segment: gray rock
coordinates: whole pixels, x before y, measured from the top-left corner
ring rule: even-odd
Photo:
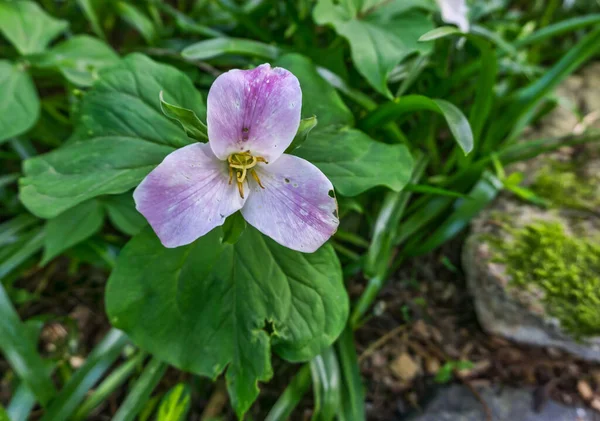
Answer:
[[[546,402],[539,413],[534,411],[533,394],[531,390],[524,389],[504,388],[499,389],[486,388],[477,390],[492,414],[492,421],[600,421],[600,415],[592,410],[584,408],[568,407],[553,401]],[[485,421],[486,417],[484,409],[482,405],[467,387],[460,385],[453,385],[439,391],[431,402],[427,405],[422,414],[409,419],[411,421]]]

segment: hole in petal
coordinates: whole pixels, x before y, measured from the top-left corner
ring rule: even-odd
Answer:
[[[332,213],[336,219],[339,219],[338,212],[337,208],[336,210],[335,208]]]
[[[328,195],[332,198],[335,198],[335,194],[333,189],[331,189],[328,191]]]
[[[285,183],[290,183],[290,180],[288,178],[284,178]]]

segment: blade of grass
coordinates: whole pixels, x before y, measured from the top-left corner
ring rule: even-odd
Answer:
[[[340,385],[341,387],[339,364],[333,347],[329,347],[312,359],[309,364],[310,366],[313,384],[313,389],[315,402],[313,415],[311,419],[314,421],[332,421],[339,409],[341,397],[340,394]]]
[[[600,14],[589,14],[589,15],[571,18],[552,24],[532,33],[528,36],[514,42],[515,48],[520,49],[524,47],[535,43],[539,43],[556,36],[600,23]]]
[[[7,409],[7,413],[11,421],[27,421],[32,410],[36,403],[36,397],[30,390],[25,383],[20,383],[15,391]]]
[[[122,332],[116,329],[111,329],[90,354],[82,367],[77,370],[54,400],[40,421],[63,421],[69,418],[88,392],[105,373],[118,357],[124,347],[128,342],[127,336]]]
[[[144,406],[158,383],[162,378],[167,368],[167,364],[155,358],[152,358],[134,384],[131,390],[111,421],[133,421]]]
[[[147,355],[143,352],[139,352],[119,366],[96,388],[91,396],[81,405],[72,418],[73,421],[85,420],[92,411],[106,399],[120,386],[124,383],[143,362]]]
[[[2,284],[0,282],[0,339],[0,349],[14,371],[33,393],[42,405],[46,406],[49,402],[56,394],[56,390],[48,374],[41,357],[37,352],[34,344],[30,341],[29,336],[23,334],[26,328],[21,321],[17,313],[9,299]]]
[[[337,417],[339,421],[366,421],[365,408],[365,398],[364,389],[361,378],[359,365],[351,327],[348,325],[343,332],[336,343],[336,348],[342,376],[341,399],[341,407]]]
[[[267,415],[264,421],[283,421],[287,420],[309,389],[311,384],[311,372],[309,364],[305,364],[300,369],[280,396]]]

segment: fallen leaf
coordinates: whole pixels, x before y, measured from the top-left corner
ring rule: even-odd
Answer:
[[[392,361],[390,365],[390,369],[395,376],[399,379],[407,382],[410,381],[416,377],[420,370],[420,367],[408,353],[402,353]]]

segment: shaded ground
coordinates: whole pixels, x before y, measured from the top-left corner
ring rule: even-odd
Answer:
[[[600,389],[600,365],[578,361],[554,349],[537,349],[516,345],[502,339],[486,335],[478,325],[460,267],[460,247],[463,239],[458,239],[434,254],[412,260],[403,267],[381,293],[372,317],[355,333],[367,395],[368,419],[372,421],[400,420],[419,411],[432,397],[443,382],[461,382],[473,390],[475,398],[480,399],[474,388],[484,385],[529,386],[535,390],[533,403],[540,408],[551,398],[570,405],[586,405],[600,409],[600,394],[596,397],[595,391]],[[17,286],[39,294],[39,300],[21,307],[21,316],[26,319],[36,316],[49,320],[42,332],[39,346],[45,355],[59,358],[64,369],[56,371],[66,377],[72,368],[80,366],[89,352],[109,328],[103,307],[103,295],[106,273],[87,267],[69,268],[67,259],[59,259],[44,269],[32,272],[18,282]],[[200,420],[202,412],[225,415],[225,419],[234,419],[227,405],[223,382],[212,385],[209,380],[196,380],[194,384],[194,403],[190,420]],[[262,387],[261,397],[250,413],[261,420],[298,368],[274,359],[275,380]],[[125,389],[121,388],[89,420],[109,420],[123,398]],[[162,391],[191,376],[171,370],[157,389]],[[293,420],[311,419],[311,393],[294,415]],[[0,375],[0,403],[9,401],[9,378]],[[351,289],[351,296],[357,297],[364,286],[358,281]],[[0,359],[0,373],[6,373],[8,365]],[[458,361],[465,361],[470,363],[451,364]]]

